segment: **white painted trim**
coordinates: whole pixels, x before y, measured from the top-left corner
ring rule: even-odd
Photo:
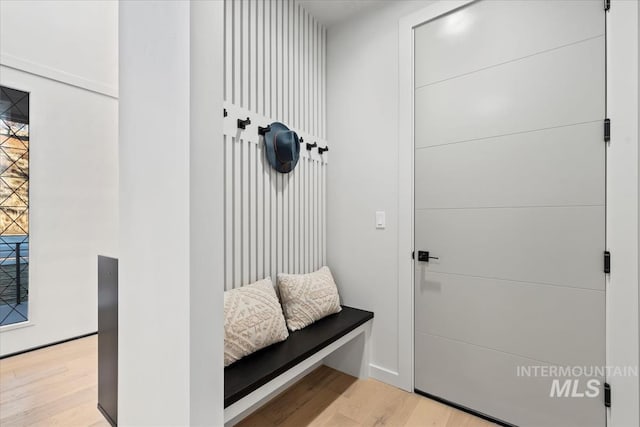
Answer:
[[[31,320],[27,320],[25,321],[11,324],[0,326],[0,333],[7,332],[12,330],[35,326],[35,323]],[[31,310],[29,308],[29,315],[30,317],[30,312]]]
[[[398,373],[392,384],[413,393],[414,385],[414,263],[411,256],[414,249],[413,222],[414,211],[413,206],[414,183],[413,104],[414,79],[413,74],[413,31],[415,27],[468,4],[474,0],[449,0],[438,2],[399,20],[399,72],[398,157],[399,161],[398,192],[398,313],[398,336],[399,350]]]
[[[398,384],[399,380],[399,373],[380,366],[373,364],[369,364],[370,377],[385,383],[390,384]]]
[[[606,361],[609,366],[618,367],[633,365],[637,367],[639,362],[638,287],[638,201],[639,197],[638,174],[638,90],[639,54],[638,26],[640,18],[638,14],[639,5],[637,1],[613,1],[610,10],[606,15],[607,25],[607,115],[612,121],[611,141],[607,149],[607,248],[612,254],[612,271],[607,280],[606,305]],[[608,381],[612,388],[612,405],[608,412],[608,427],[640,426],[639,402],[640,396],[638,377],[609,377]]]
[[[315,368],[322,364],[323,359],[361,334],[364,334],[367,338],[367,331],[371,329],[372,321],[370,320],[365,323],[285,372],[238,401],[224,409],[224,418],[225,426],[232,426],[266,403],[294,382]],[[365,342],[365,346],[369,347],[369,342]]]
[[[614,2],[607,16],[607,73],[608,95],[607,107],[612,123],[612,136],[608,156],[607,185],[608,189],[607,212],[607,246],[612,252],[612,273],[607,283],[606,328],[606,359],[609,366],[638,366],[640,351],[639,335],[640,329],[638,312],[639,300],[638,286],[639,222],[638,139],[640,138],[638,124],[638,36],[639,2]],[[393,383],[407,390],[413,390],[414,362],[413,333],[414,329],[413,296],[413,262],[410,257],[413,246],[413,30],[416,26],[472,2],[463,0],[451,1],[442,0],[400,20],[399,25],[399,233],[398,239],[399,335],[399,380]],[[638,403],[640,399],[640,384],[637,378],[614,378],[612,382],[614,401],[608,416],[608,425],[615,427],[640,425]]]
[[[89,91],[116,99],[118,99],[118,87],[109,86],[99,82],[91,80],[50,67],[25,60],[9,54],[0,54],[0,65],[45,78]]]

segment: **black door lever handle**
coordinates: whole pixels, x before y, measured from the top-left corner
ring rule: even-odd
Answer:
[[[438,260],[440,258],[431,256],[430,255],[429,251],[418,251],[418,261],[425,262],[429,262],[429,259],[434,259]]]

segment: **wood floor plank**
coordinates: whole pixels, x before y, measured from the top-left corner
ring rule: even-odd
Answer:
[[[421,426],[428,427],[446,427],[450,416],[452,412],[452,408],[446,406],[426,398],[421,398],[407,420],[406,425],[408,427],[417,427]]]
[[[489,427],[493,425],[492,423],[476,417],[470,417],[469,414],[459,411],[451,414],[447,423],[447,427]]]
[[[335,413],[328,421],[322,425],[325,427],[359,427],[360,425],[358,422],[340,413]]]
[[[29,427],[50,426],[82,426],[93,425],[106,427],[111,426],[96,409],[95,402],[90,401],[83,404],[73,407],[30,425]]]
[[[27,367],[31,374],[39,367],[44,365],[45,369],[52,361],[57,361],[68,360],[89,355],[97,345],[97,336],[94,335],[86,338],[75,340],[33,351],[16,356],[7,358],[0,360],[0,374],[2,374],[7,370],[18,371],[23,367]]]
[[[240,423],[238,427],[300,427],[304,426],[343,427],[370,426],[414,427],[487,427],[493,425],[479,418],[415,394],[409,393],[372,379],[360,380],[322,365]],[[109,427],[108,423],[97,410],[97,336],[93,336],[0,360],[0,426],[5,427],[48,426],[81,427]]]
[[[409,393],[373,379],[359,380],[322,365],[279,396],[238,424],[239,427],[304,426],[344,427],[361,426],[426,427],[486,427],[494,425],[481,419],[466,413],[415,394]]]
[[[0,425],[9,427],[28,426],[60,426],[73,427],[88,426],[105,427],[109,426],[97,409],[97,336],[91,336],[86,338],[76,340],[0,360]]]
[[[82,375],[74,377],[68,376],[63,377],[58,383],[50,384],[43,382],[42,387],[37,387],[38,384],[32,385],[27,392],[23,392],[18,394],[14,392],[8,392],[6,396],[2,393],[2,417],[4,418],[21,413],[27,408],[32,408],[37,406],[44,402],[62,398],[74,393],[93,387],[97,386],[96,382],[89,375]]]

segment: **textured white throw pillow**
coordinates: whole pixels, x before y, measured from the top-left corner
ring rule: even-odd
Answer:
[[[337,288],[329,268],[325,266],[315,272],[301,275],[285,274],[279,274],[277,278],[279,291],[288,328],[292,331],[301,329],[324,317],[341,311],[340,301]]]
[[[247,355],[275,343],[285,340],[289,336],[281,308],[270,277],[255,283],[224,292],[224,363],[225,367]]]

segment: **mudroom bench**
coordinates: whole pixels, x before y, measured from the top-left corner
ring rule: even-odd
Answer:
[[[299,331],[291,332],[286,340],[258,351],[225,368],[224,375],[224,415],[225,425],[233,425],[267,402],[300,378],[319,366],[325,364],[360,378],[368,378],[369,353],[369,336],[374,313],[364,310],[343,306],[341,312],[326,317]]]

